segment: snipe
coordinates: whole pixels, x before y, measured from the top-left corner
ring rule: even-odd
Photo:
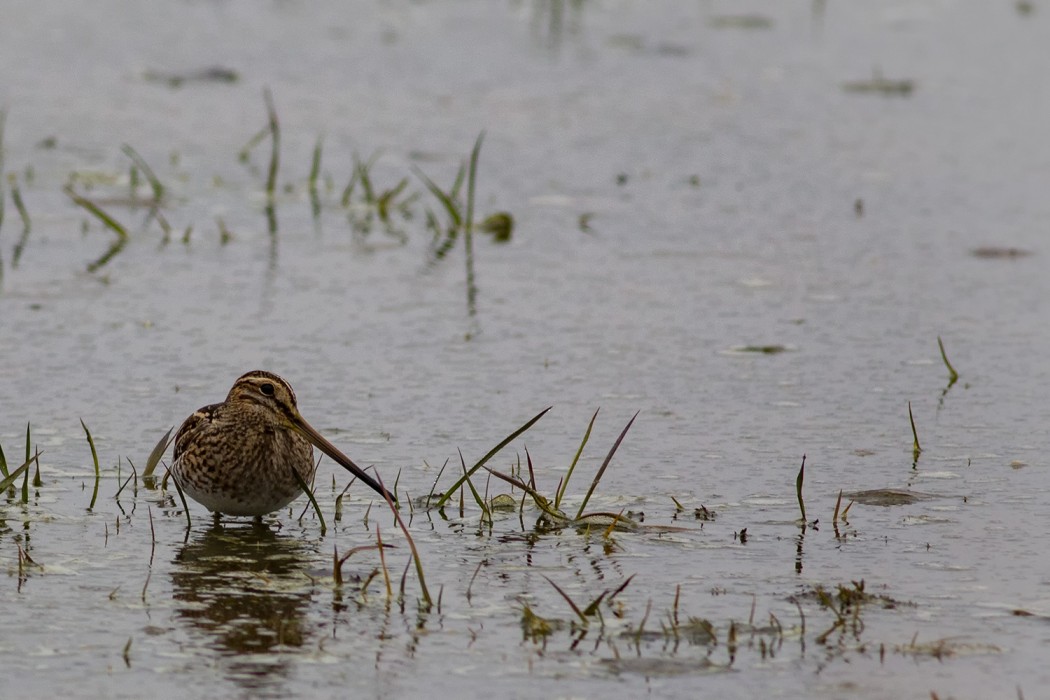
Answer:
[[[297,471],[304,483],[311,484],[316,467],[312,452],[314,445],[382,496],[387,494],[385,489],[315,430],[299,413],[294,392],[287,382],[275,374],[257,370],[245,374],[236,380],[224,402],[200,408],[183,423],[175,437],[174,455],[170,470],[183,492],[215,513],[242,516],[262,516],[288,505],[303,492],[291,470]]]

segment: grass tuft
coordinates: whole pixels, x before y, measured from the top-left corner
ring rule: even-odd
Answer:
[[[519,489],[532,498],[535,504],[543,513],[538,524],[547,529],[557,529],[573,526],[589,531],[592,526],[601,525],[604,530],[604,538],[611,544],[609,537],[612,531],[616,529],[620,530],[637,531],[639,527],[638,523],[621,513],[594,512],[582,513],[616,451],[638,414],[637,412],[631,419],[618,437],[595,476],[576,516],[572,518],[567,516],[549,499],[537,491],[534,486],[524,482],[519,478],[484,467],[489,473]],[[535,484],[530,455],[529,457],[530,480]],[[560,485],[556,492],[560,491]]]
[[[548,412],[553,407],[547,407],[509,435],[493,448],[451,486],[437,502],[436,507],[441,508],[467,480],[471,476],[482,467],[490,459],[507,445],[527,430]]]

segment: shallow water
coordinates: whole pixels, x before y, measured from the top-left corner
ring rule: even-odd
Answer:
[[[807,697],[1035,697],[1046,686],[1050,574],[1039,551],[1048,531],[1043,394],[1048,379],[1045,226],[1047,17],[1012,4],[931,1],[871,4],[666,2],[316,3],[10,3],[0,30],[5,173],[14,175],[33,225],[14,267],[22,226],[7,179],[0,242],[0,437],[9,465],[21,464],[26,421],[40,450],[42,486],[0,504],[4,687],[84,697],[192,694],[204,697],[366,695],[658,696]],[[402,608],[396,598],[409,552],[389,513],[353,487],[340,522],[332,518],[346,475],[325,461],[316,490],[329,531],[298,503],[260,528],[233,521],[220,529],[195,505],[191,532],[174,494],[119,486],[165,431],[199,406],[221,400],[238,374],[257,367],[279,372],[295,386],[304,416],[359,463],[372,464],[408,498],[426,495],[447,458],[446,488],[462,451],[469,464],[548,404],[555,408],[492,463],[507,472],[528,446],[541,493],[554,493],[597,406],[602,408],[568,493],[572,511],[624,425],[639,410],[589,509],[645,513],[641,532],[535,532],[538,510],[499,514],[488,528],[474,505],[411,514],[411,529],[440,611],[418,612],[419,580],[409,571]],[[431,264],[422,207],[438,208],[410,167],[415,165],[446,187],[482,129],[477,211],[511,211],[516,225],[509,245],[476,236],[477,315],[468,316],[462,246]],[[103,201],[129,193],[127,143],[137,150],[166,184],[170,243],[143,209],[104,205],[132,231],[127,247],[97,272],[85,272],[114,238],[62,192],[74,172],[80,193]],[[355,233],[339,200],[357,153],[381,152],[372,175],[383,189],[406,177],[421,197],[398,236]],[[263,87],[271,89],[282,130],[275,234],[264,215],[268,141],[241,164],[236,154],[266,122]],[[837,533],[831,522],[838,490],[902,489],[928,496],[902,505],[855,504]],[[838,618],[810,593],[862,581],[870,598],[841,630],[821,638]],[[380,525],[395,599],[378,576],[361,593],[361,580],[382,565],[375,551],[353,553],[334,585],[331,553],[373,543]],[[581,606],[634,577],[584,632],[552,581]],[[843,85],[877,77],[914,81],[909,95],[852,92]],[[323,135],[321,211],[313,215],[307,183],[314,142]],[[91,428],[104,470],[97,503],[89,512],[94,474],[79,417]],[[523,608],[564,625],[545,638],[523,638]],[[806,515],[820,524],[801,531],[793,486],[804,453]],[[710,620],[718,643],[689,634],[688,617]],[[236,71],[234,83],[191,79],[212,66]],[[980,246],[1016,248],[1031,256],[976,257]],[[950,389],[937,336],[962,377]],[[923,450],[913,466],[910,400]],[[744,352],[744,347],[783,346],[783,353]],[[188,75],[177,88],[155,77]],[[37,562],[19,568],[19,546]]]

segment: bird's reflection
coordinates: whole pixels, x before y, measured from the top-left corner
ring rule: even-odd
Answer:
[[[247,690],[259,691],[283,684],[292,660],[287,657],[287,652],[303,646],[312,636],[305,619],[312,590],[306,572],[311,554],[300,540],[277,534],[261,524],[238,526],[216,526],[187,543],[174,558],[172,576],[177,618],[189,624],[192,631],[203,634],[207,647],[228,658],[224,662],[227,677]]]

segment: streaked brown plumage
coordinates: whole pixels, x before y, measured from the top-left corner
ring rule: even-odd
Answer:
[[[299,413],[294,392],[286,381],[273,373],[257,370],[245,374],[235,382],[224,402],[203,407],[187,418],[176,435],[173,460],[170,470],[185,494],[216,513],[259,516],[278,510],[294,500],[303,492],[291,471],[295,469],[306,483],[311,483],[316,467],[313,457],[314,445],[382,496],[385,492],[382,487],[307,423]]]

